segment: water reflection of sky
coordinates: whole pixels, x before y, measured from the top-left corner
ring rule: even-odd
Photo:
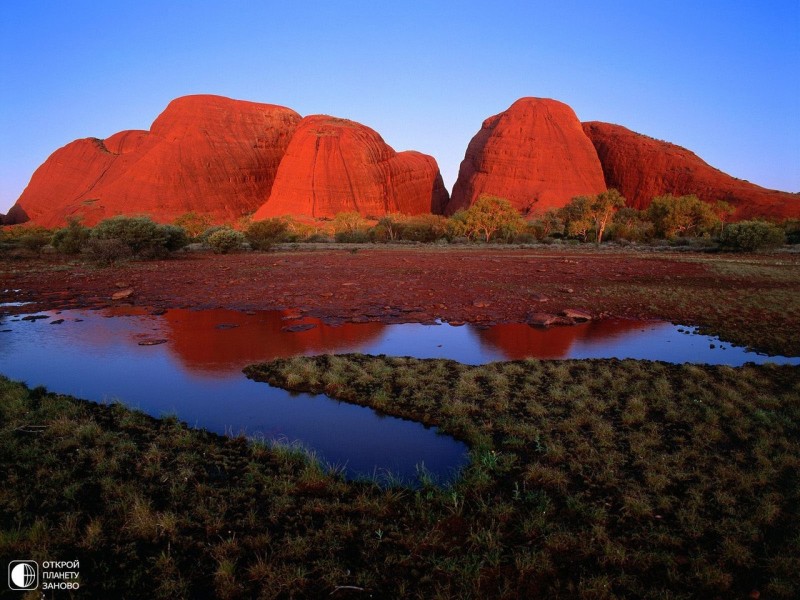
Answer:
[[[531,356],[542,358],[595,358],[614,357],[738,365],[748,362],[774,361],[800,364],[800,358],[768,358],[667,323],[624,320],[609,320],[544,330],[514,323],[489,327],[373,323],[330,326],[290,311],[245,314],[226,310],[204,311],[172,310],[163,315],[150,315],[139,309],[116,309],[112,311],[65,311],[34,322],[6,316],[0,319],[0,372],[11,378],[95,401],[119,400],[153,415],[174,414],[189,424],[221,433],[238,433],[301,441],[331,463],[346,466],[351,474],[387,469],[406,477],[413,477],[417,463],[444,477],[464,463],[466,446],[419,424],[380,415],[368,409],[331,400],[326,397],[291,393],[245,379],[240,370],[247,364],[298,354],[349,352],[452,359],[471,364]],[[140,341],[167,340],[163,344],[143,346]]]

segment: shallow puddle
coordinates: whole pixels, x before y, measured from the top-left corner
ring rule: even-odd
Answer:
[[[772,362],[800,364],[800,358],[766,357],[697,333],[691,328],[650,321],[604,320],[567,327],[540,329],[514,323],[490,327],[373,323],[328,325],[290,310],[248,313],[224,310],[195,311],[176,309],[153,315],[142,309],[125,307],[98,311],[66,311],[0,317],[0,372],[10,378],[103,403],[118,400],[153,415],[175,414],[188,424],[220,433],[251,435],[302,443],[327,462],[344,468],[349,476],[390,473],[413,480],[420,465],[444,481],[452,477],[467,460],[467,446],[418,423],[378,414],[370,409],[335,401],[323,395],[294,394],[246,379],[240,370],[248,364],[299,354],[359,352],[377,354],[449,358],[471,364],[522,358],[631,358],[684,362],[740,365],[746,362]]]

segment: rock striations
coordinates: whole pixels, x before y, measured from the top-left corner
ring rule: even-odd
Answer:
[[[753,184],[730,176],[710,166],[696,155],[685,148],[636,133],[622,126],[598,122],[583,123],[584,130],[596,148],[608,187],[617,189],[626,197],[628,205],[641,209],[646,208],[654,197],[668,193],[675,195],[694,194],[706,202],[725,201],[737,209],[733,218],[739,220],[753,217],[784,218],[800,218],[800,195],[766,189]]]
[[[580,122],[570,107],[555,100],[536,98],[521,98],[505,111],[485,120],[481,129],[472,139],[467,149],[446,213],[451,214],[472,204],[483,194],[507,198],[522,214],[542,212],[546,209],[563,206],[574,196],[596,194],[606,189],[601,166],[591,142],[584,133]]]
[[[307,116],[301,121],[280,164],[270,197],[254,215],[254,220],[286,215],[302,215],[316,218],[331,217],[340,212],[355,211],[364,216],[379,216],[396,212],[407,214],[441,213],[449,199],[436,163],[432,157],[412,151],[397,153],[374,130],[353,121],[322,115]]]
[[[301,115],[287,108],[206,95],[179,97],[152,123],[150,131],[123,131],[104,140],[91,138],[77,140],[57,150],[39,167],[7,218],[12,223],[30,221],[49,227],[62,225],[70,216],[82,216],[85,224],[92,225],[102,219],[119,214],[148,214],[158,221],[167,222],[189,211],[208,214],[214,221],[232,221],[257,209],[269,194],[278,166]]]

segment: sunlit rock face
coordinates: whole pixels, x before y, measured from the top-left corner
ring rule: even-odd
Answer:
[[[574,196],[596,194],[606,189],[601,166],[591,141],[587,138],[575,113],[569,106],[555,100],[538,98],[521,98],[502,113],[488,118],[469,144],[446,212],[450,214],[470,206],[483,194],[506,198],[524,215],[564,206]]]
[[[434,157],[411,151],[397,153],[371,128],[356,122],[324,115],[313,115],[303,119],[296,130],[278,170],[274,185],[268,199],[254,216],[255,220],[286,215],[300,215],[318,218],[331,217],[340,212],[357,212],[366,217],[377,217],[390,213],[417,214],[442,212],[449,198]]]
[[[34,173],[29,184],[7,216],[11,223],[30,221],[48,227],[63,225],[69,217],[80,216],[85,224],[92,225],[105,218],[120,214],[146,214],[161,222],[170,222],[176,217],[190,211],[209,215],[216,222],[233,221],[256,210],[269,195],[280,162],[301,116],[286,107],[242,101],[207,94],[175,99],[153,123],[149,131],[122,131],[106,139],[88,138],[76,140],[55,151]]]
[[[647,208],[654,197],[666,194],[681,195],[693,194],[707,202],[725,201],[735,208],[734,219],[744,219],[757,216],[775,218],[800,217],[800,195],[766,189],[731,176],[709,165],[691,151],[671,143],[651,138],[618,125],[599,122],[587,122],[582,125],[597,151],[608,187],[616,188],[624,195],[629,205],[639,209]]]

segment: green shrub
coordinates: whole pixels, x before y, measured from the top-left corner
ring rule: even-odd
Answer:
[[[430,243],[442,239],[447,239],[449,235],[448,226],[448,221],[444,216],[429,214],[423,214],[410,217],[401,222],[398,229],[399,233],[399,239],[411,241]]]
[[[488,242],[492,239],[507,241],[525,228],[525,223],[517,211],[507,199],[484,194],[479,197],[474,204],[461,214],[457,213],[451,218],[460,230],[462,226],[466,235],[472,239],[479,239]]]
[[[157,258],[165,256],[168,252],[167,246],[168,234],[164,229],[148,217],[137,217],[117,216],[102,221],[92,229],[91,235],[92,239],[104,240],[113,239],[118,240],[127,245],[133,256],[143,258]]]
[[[800,244],[800,219],[786,219],[783,224],[787,244]]]
[[[284,219],[278,218],[272,218],[261,221],[257,221],[250,224],[245,233],[245,236],[251,247],[255,250],[269,250],[272,245],[284,241],[288,236],[288,224]]]
[[[50,243],[52,236],[52,232],[42,227],[36,226],[31,227],[25,227],[21,229],[17,241],[18,245],[27,250],[38,253],[45,246]]]
[[[222,228],[212,233],[208,238],[208,243],[214,252],[220,254],[224,254],[239,249],[245,240],[245,236],[241,232],[228,228]]]
[[[106,266],[111,266],[131,258],[133,254],[129,246],[123,240],[112,238],[102,238],[90,237],[86,243],[85,247],[87,256],[96,263]]]
[[[539,241],[555,236],[563,236],[565,224],[560,214],[558,209],[551,209],[533,218],[528,222],[524,233],[531,234]]]
[[[229,230],[232,228],[228,225],[214,225],[204,230],[196,239],[198,242],[207,243],[210,237],[214,234],[219,231],[225,230]]]
[[[167,251],[172,252],[182,249],[189,244],[190,240],[188,233],[184,228],[176,225],[159,225],[159,229],[164,233],[166,239],[165,242],[165,247]]]
[[[701,200],[694,195],[689,195],[677,197],[668,194],[653,199],[647,210],[647,217],[653,224],[656,235],[663,238],[709,236],[719,227],[720,219],[715,213],[713,206]]]
[[[362,243],[370,241],[367,220],[357,212],[352,211],[350,212],[341,212],[336,214],[333,221],[336,242],[351,243]]]
[[[183,228],[192,241],[201,236],[211,225],[211,218],[207,215],[199,215],[194,212],[188,212],[174,219],[173,225]]]
[[[58,230],[53,234],[51,242],[54,247],[60,252],[64,254],[78,254],[82,251],[89,239],[90,234],[90,230],[80,224],[80,219],[76,218],[69,219],[67,227]]]
[[[369,230],[358,229],[351,231],[337,231],[335,234],[335,241],[339,243],[369,243],[371,241]]]
[[[623,207],[617,211],[612,220],[611,226],[607,235],[607,239],[619,241],[623,240],[633,242],[644,242],[649,241],[653,238],[654,232],[653,223],[648,220],[646,213],[631,207]]]
[[[742,221],[727,225],[720,236],[720,244],[724,248],[736,251],[753,251],[781,246],[785,240],[784,230],[773,224],[761,221]]]

